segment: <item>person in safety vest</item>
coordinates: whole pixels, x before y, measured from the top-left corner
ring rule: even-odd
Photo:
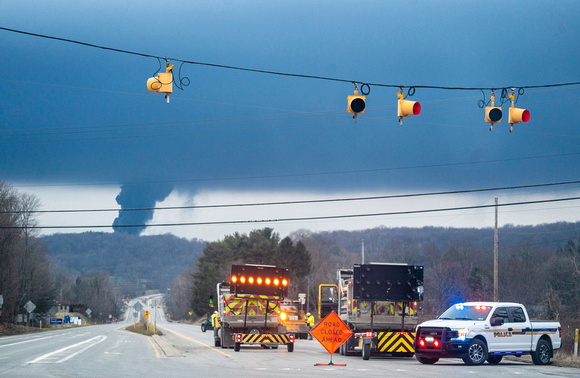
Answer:
[[[306,322],[309,329],[309,332],[314,326],[314,321],[315,323],[314,316],[309,313],[309,311],[306,315]],[[310,333],[308,336],[309,341],[310,340],[312,340],[312,336]]]
[[[211,315],[211,323],[212,327],[215,327],[215,320],[217,316],[218,312],[217,311],[213,311],[215,312]]]

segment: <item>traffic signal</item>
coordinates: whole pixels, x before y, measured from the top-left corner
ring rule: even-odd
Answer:
[[[210,295],[209,298],[209,307],[212,308],[214,307],[213,296],[214,295]]]
[[[398,102],[398,115],[401,126],[403,117],[408,117],[412,115],[419,115],[421,110],[421,106],[419,102],[415,101],[405,100],[404,96],[402,91],[397,93],[399,99]]]
[[[491,101],[491,106],[489,106],[485,107],[485,122],[490,123],[490,129],[492,132],[494,123],[500,123],[501,121],[502,115],[502,111],[501,107],[497,107],[494,105],[495,95],[493,91],[492,90]]]
[[[356,123],[357,115],[360,113],[364,113],[366,104],[366,96],[358,96],[358,90],[356,84],[355,85],[354,95],[348,96],[347,101],[347,112],[355,114],[352,116]]]
[[[166,69],[166,73],[160,72],[157,75],[157,76],[147,79],[147,88],[149,92],[165,93],[166,95],[167,103],[169,103],[169,96],[173,90],[173,72],[172,74],[173,65],[167,63]]]
[[[513,124],[518,124],[522,122],[528,122],[530,119],[530,113],[527,109],[515,108],[514,97],[513,91],[509,96],[512,102],[512,104],[509,110],[509,114],[510,132],[513,132]]]

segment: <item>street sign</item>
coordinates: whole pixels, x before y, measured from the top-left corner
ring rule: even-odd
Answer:
[[[89,308],[88,307],[86,311],[85,311],[87,315],[89,315],[90,316],[92,312],[93,311]]]
[[[349,339],[352,333],[350,329],[340,318],[334,311],[329,314],[313,328],[310,332],[328,352],[331,355],[344,343]]]
[[[138,312],[136,311],[134,312],[133,313],[133,317],[136,318],[138,317]]]
[[[142,306],[140,302],[137,302],[133,305],[135,306],[133,306],[136,311],[140,312],[143,307]]]
[[[30,301],[28,301],[24,306],[24,307],[30,314],[36,307],[36,305]]]
[[[306,302],[306,293],[298,293],[298,297],[301,304],[305,304]]]
[[[55,324],[62,325],[63,321],[63,319],[61,318],[51,318],[50,320],[50,324]]]
[[[144,314],[145,315],[145,319],[149,319],[150,312],[149,311],[145,311]]]
[[[3,297],[4,296],[0,294],[0,308],[2,308],[4,302]]]

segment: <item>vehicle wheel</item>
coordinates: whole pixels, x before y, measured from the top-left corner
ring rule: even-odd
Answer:
[[[370,353],[371,345],[369,342],[368,344],[364,344],[363,347],[362,356],[363,360],[369,360],[370,356]]]
[[[234,350],[235,352],[239,352],[240,350],[240,343],[238,342],[237,341],[234,345]]]
[[[436,363],[439,359],[440,358],[434,358],[422,357],[416,356],[416,358],[420,363],[425,364],[432,364]]]
[[[248,333],[249,334],[260,334],[263,332],[258,328],[251,328]]]
[[[202,332],[206,332],[206,327],[204,323],[202,323],[201,326],[201,330]]]
[[[484,363],[487,359],[488,355],[486,346],[484,342],[479,339],[473,339],[470,344],[468,350],[467,356],[462,359],[468,365],[480,365]]]
[[[536,348],[536,351],[531,354],[532,359],[535,365],[545,365],[549,364],[552,353],[552,348],[549,342],[544,339],[538,341]]]
[[[293,352],[294,348],[294,343],[291,343],[287,344],[288,353],[289,352]]]
[[[501,361],[503,357],[502,355],[489,355],[487,359],[488,363],[493,364],[499,364]]]

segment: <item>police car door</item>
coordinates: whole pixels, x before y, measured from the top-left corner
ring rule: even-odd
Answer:
[[[496,326],[492,326],[488,332],[488,343],[489,351],[511,351],[512,349],[511,333],[508,332],[509,317],[507,307],[499,307],[494,310],[492,317],[493,319],[494,317],[503,319],[504,324]]]
[[[512,351],[516,352],[529,351],[531,348],[531,327],[529,321],[526,317],[522,308],[518,306],[508,306],[508,313],[510,321],[508,325],[508,332],[511,332],[512,347]]]

